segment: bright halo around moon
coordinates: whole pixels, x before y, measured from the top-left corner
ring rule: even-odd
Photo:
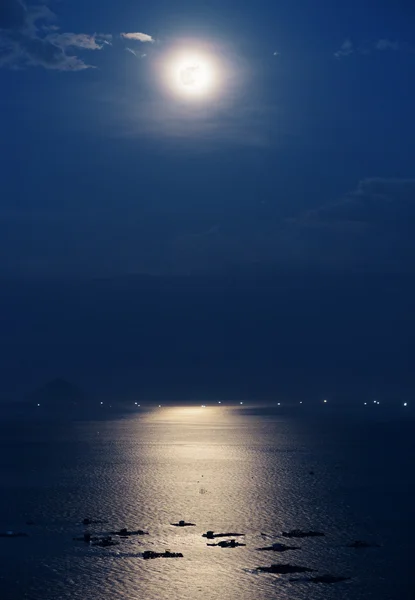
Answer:
[[[170,90],[177,95],[198,98],[203,98],[209,96],[217,92],[219,81],[219,70],[213,59],[208,56],[190,52],[183,52],[174,56],[169,62],[166,68],[166,74]]]

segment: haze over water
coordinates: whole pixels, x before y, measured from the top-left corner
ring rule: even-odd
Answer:
[[[30,538],[0,539],[0,580],[2,600],[127,599],[258,599],[343,599],[410,600],[414,591],[408,564],[415,527],[413,503],[415,483],[412,467],[414,458],[413,421],[409,414],[383,418],[382,413],[352,414],[319,411],[306,419],[296,412],[279,414],[276,409],[262,410],[187,407],[160,409],[114,420],[52,425],[46,422],[2,424],[0,440],[1,493],[0,498],[0,530],[28,531]],[[123,527],[149,530],[149,536],[128,538],[113,548],[93,548],[72,539],[85,531],[81,524],[84,517],[105,519],[109,523],[91,528],[100,533]],[[290,582],[290,577],[255,572],[256,566],[285,562],[317,569],[319,574],[328,573],[351,577],[350,581],[332,585],[312,584],[299,574],[300,582]],[[294,540],[301,550],[280,553],[260,552],[255,549],[284,539],[278,537],[282,531],[294,528],[324,530],[325,538]],[[246,547],[232,549],[207,547],[202,534],[208,530],[244,532]],[[144,561],[139,554],[145,550],[183,552],[183,559]],[[381,547],[355,550],[344,546],[356,539],[378,543]],[[196,523],[196,528],[175,528],[169,524],[184,519]]]

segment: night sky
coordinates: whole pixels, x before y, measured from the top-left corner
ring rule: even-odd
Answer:
[[[53,376],[64,375],[94,393],[194,396],[286,397],[361,394],[410,395],[414,386],[415,148],[415,5],[407,0],[355,0],[329,5],[321,0],[237,2],[233,0],[129,1],[63,0],[40,3],[0,0],[0,222],[1,398],[16,398]],[[197,56],[213,80],[198,93],[175,80],[180,58]]]

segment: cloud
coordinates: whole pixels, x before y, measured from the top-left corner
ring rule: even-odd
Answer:
[[[334,53],[334,58],[341,59],[349,56],[354,53],[359,54],[369,54],[375,51],[397,51],[401,49],[401,45],[397,41],[392,41],[386,38],[382,38],[368,45],[356,47],[353,44],[350,39],[346,39],[343,43],[339,50]]]
[[[105,34],[91,34],[93,35],[86,34],[64,33],[54,33],[49,35],[45,38],[49,41],[62,48],[81,48],[89,50],[101,50],[105,45],[109,45],[113,36]]]
[[[263,220],[253,218],[232,222],[224,222],[204,233],[177,238],[172,256],[178,272],[186,273],[254,264],[273,265],[285,268],[289,267],[326,269],[336,271],[341,269],[352,272],[397,272],[415,273],[415,240],[413,234],[415,226],[415,179],[368,178],[359,182],[356,188],[335,201],[304,212],[294,219],[264,224]]]
[[[144,58],[148,55],[144,53],[140,53],[135,50],[128,47],[126,47],[125,50],[133,55],[139,59]]]
[[[147,136],[169,140],[178,146],[197,143],[193,150],[202,154],[212,152],[216,148],[223,148],[225,144],[230,146],[243,147],[269,148],[274,142],[275,131],[272,127],[275,115],[279,114],[275,106],[259,106],[242,103],[237,105],[237,99],[230,93],[209,106],[205,103],[197,104],[172,103],[168,98],[160,98],[156,100],[142,100],[134,104],[128,103],[129,108],[126,112],[122,123],[118,123],[113,136],[132,139],[138,137]]]
[[[359,182],[355,189],[336,201],[306,212],[291,223],[291,230],[297,246],[309,260],[315,264],[327,265],[335,268],[343,266],[355,270],[368,270],[415,271],[415,241],[412,233],[415,226],[415,179],[368,178]]]
[[[49,24],[57,18],[46,4],[28,7],[20,0],[1,0],[0,9],[0,67],[23,68],[30,66],[38,66],[48,69],[64,71],[78,71],[93,67],[73,53],[74,48],[85,50],[99,50],[110,43],[111,36],[104,34],[90,34],[60,33],[56,25]]]
[[[77,71],[92,67],[84,63],[84,61],[75,56],[66,55],[65,49],[45,39],[34,37],[20,40],[20,58],[23,58],[26,64],[32,66],[41,66],[47,69],[54,69],[64,71]]]
[[[353,45],[350,39],[346,39],[343,43],[339,50],[334,53],[334,56],[339,59],[342,58],[346,57],[352,54],[354,51]]]
[[[356,189],[338,200],[305,213],[302,219],[304,223],[317,223],[321,225],[334,224],[348,224],[356,223],[364,225],[381,225],[387,228],[390,224],[399,222],[415,224],[415,179],[402,179],[368,178],[359,182]]]
[[[125,39],[138,41],[144,43],[154,43],[155,40],[151,37],[153,36],[143,33],[135,32],[137,33],[121,33],[120,36]]]
[[[397,42],[393,42],[387,39],[380,39],[376,42],[375,46],[375,50],[399,50],[399,43]]]

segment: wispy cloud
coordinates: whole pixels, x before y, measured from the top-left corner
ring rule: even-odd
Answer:
[[[138,41],[144,43],[154,43],[154,38],[150,35],[143,33],[138,32],[134,32],[132,33],[121,33],[120,36],[125,39]]]
[[[378,40],[369,44],[370,45],[355,46],[350,39],[346,39],[338,50],[334,53],[334,57],[338,59],[345,58],[353,54],[357,54],[366,55],[378,51],[397,51],[402,49],[402,45],[396,41],[392,41],[386,38],[382,38]]]
[[[265,228],[263,220],[226,220],[204,233],[178,237],[171,257],[177,271],[187,273],[218,269],[228,266],[255,264],[308,267],[359,272],[415,272],[415,241],[412,233],[415,223],[415,179],[368,178],[359,182],[355,189],[338,199],[312,210],[305,211],[293,219],[276,221]]]
[[[378,50],[395,50],[395,51],[399,50],[400,46],[398,42],[393,42],[387,39],[380,39],[376,42],[375,47],[375,49]]]
[[[56,16],[45,4],[37,6],[27,6],[20,0],[1,0],[0,11],[0,67],[20,68],[34,66],[63,71],[78,71],[94,67],[73,53],[74,48],[85,50],[99,50],[110,43],[111,36],[106,34],[90,34],[60,33],[58,27],[52,23],[56,20]]]
[[[166,99],[137,102],[126,111],[129,116],[116,128],[115,137],[131,138],[140,137],[144,135],[162,137],[175,143],[184,145],[198,141],[198,149],[199,153],[212,152],[216,147],[233,146],[267,148],[273,144],[274,131],[269,124],[273,114],[279,114],[274,106],[265,106],[245,105],[235,106],[235,100],[232,95],[219,101],[208,109],[205,103],[193,106],[173,103]]]
[[[147,54],[138,52],[132,48],[126,47],[125,50],[133,55],[137,58],[142,59],[140,58],[144,58],[148,55]]]
[[[346,39],[343,43],[339,50],[334,53],[334,56],[339,59],[342,58],[346,57],[350,55],[354,52],[354,49],[353,44],[350,39]]]
[[[46,36],[46,40],[47,40],[62,48],[81,48],[89,50],[101,50],[106,45],[110,45],[111,43],[112,36],[107,34],[98,34],[96,33],[91,35],[87,34],[63,33],[54,33]]]

